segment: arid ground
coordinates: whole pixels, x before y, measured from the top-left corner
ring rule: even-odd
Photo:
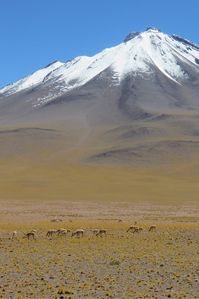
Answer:
[[[155,203],[134,201],[111,201],[107,202],[91,201],[49,201],[44,202],[26,201],[14,201],[8,200],[1,203],[0,244],[1,255],[0,284],[0,298],[122,298],[199,298],[199,217],[197,204],[187,202],[182,204],[176,203],[167,204],[159,202]],[[71,237],[71,233],[64,237],[54,236],[47,239],[46,234],[48,229],[66,228],[72,230],[80,228],[85,229],[85,235],[81,238]],[[23,239],[24,233],[36,228],[36,240]],[[96,237],[91,230],[96,228],[106,229],[108,235],[101,237]],[[142,227],[143,231],[139,233],[126,232],[129,226],[134,225],[135,221],[137,226]],[[9,239],[15,229],[17,233],[17,238],[13,240]],[[156,231],[152,232],[147,231],[151,225],[156,225]]]
[[[58,132],[37,129],[13,130],[0,133],[0,259],[0,298],[10,299],[17,298],[47,299],[56,298],[63,299],[88,298],[92,299],[111,298],[119,299],[128,298],[199,298],[199,204],[198,200],[199,188],[199,168],[197,147],[194,142],[190,142],[188,148],[186,142],[169,143],[168,147],[158,141],[143,150],[142,145],[137,150],[142,156],[137,155],[133,158],[127,155],[129,151],[113,152],[109,136],[106,146],[100,139],[95,138],[93,142],[82,134],[85,143],[73,145],[70,139]],[[46,237],[47,230],[60,228],[75,229],[86,229],[83,238],[72,238],[70,233],[61,238],[55,235],[51,238]],[[107,229],[107,236],[97,237],[91,232],[93,228]],[[24,233],[36,228],[36,240],[23,239]],[[125,231],[134,223],[144,230],[138,234]],[[17,231],[17,239],[10,240],[13,231]],[[153,232],[147,231],[152,224],[158,228]],[[106,147],[106,153],[98,158],[97,154],[104,152]],[[88,157],[97,157],[94,161]]]

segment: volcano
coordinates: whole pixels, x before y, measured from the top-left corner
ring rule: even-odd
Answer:
[[[0,158],[5,167],[9,164],[14,165],[26,175],[35,164],[41,170],[52,165],[57,175],[64,172],[64,165],[120,165],[131,167],[154,167],[174,165],[176,170],[181,164],[192,165],[198,160],[199,144],[199,46],[177,35],[168,35],[155,28],[149,28],[143,32],[133,32],[128,35],[121,44],[104,50],[92,57],[84,56],[77,57],[65,63],[56,61],[28,76],[0,90]]]

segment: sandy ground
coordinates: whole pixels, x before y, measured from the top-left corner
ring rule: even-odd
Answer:
[[[36,204],[32,201],[9,201],[1,202],[0,211],[1,220],[0,225],[0,248],[1,252],[0,277],[0,298],[81,298],[166,298],[199,298],[199,219],[198,206],[190,204],[169,204],[125,202],[110,202],[106,203],[92,202],[80,202],[48,201]],[[46,238],[46,232],[50,229],[63,228],[73,230],[80,228],[85,229],[85,235],[81,238],[72,238],[70,233],[64,237],[53,236],[52,238]],[[127,228],[136,222],[139,227],[143,228],[142,233],[126,233]],[[36,240],[28,240],[23,238],[24,234],[32,229],[37,229]],[[107,235],[103,237],[96,237],[92,232],[93,228],[107,229]],[[13,240],[9,239],[13,230],[17,230],[17,239]],[[158,229],[154,232],[148,232],[150,225],[156,225]]]
[[[43,220],[51,222],[57,219],[62,222],[75,221],[113,221],[134,223],[135,221],[148,222],[150,223],[154,221],[161,223],[179,222],[198,222],[199,220],[198,203],[173,203],[168,204],[164,203],[141,202],[131,202],[127,201],[119,202],[90,202],[80,201],[82,202],[74,201],[44,201],[40,202],[30,201],[11,201],[7,200],[5,201],[0,201],[0,211],[1,223],[9,223],[12,225],[36,223]]]
[[[199,176],[198,158],[172,160],[172,167],[167,165],[125,165],[121,163],[114,165],[110,164],[104,165],[86,163],[84,158],[90,156],[92,152],[101,152],[105,148],[94,142],[91,152],[82,147],[78,149],[72,147],[70,151],[59,143],[53,141],[53,148],[50,144],[52,137],[45,141],[43,135],[36,141],[29,138],[14,139],[9,136],[5,147],[2,137],[0,156],[0,298],[11,299],[19,298],[46,299],[56,298],[63,299],[88,298],[92,299],[111,298],[121,299],[148,298],[199,298],[199,204],[198,200],[199,188],[198,180]],[[50,229],[63,228],[74,230],[81,227],[86,230],[82,239],[72,238],[70,233],[64,238],[54,237],[50,239],[46,238],[46,232]],[[144,231],[138,234],[126,233],[127,228],[136,222]],[[97,238],[92,233],[92,228],[103,228],[107,230],[107,236]],[[24,233],[36,228],[36,240],[23,239]],[[148,231],[150,225],[156,225],[158,230],[152,233]],[[10,237],[16,229],[18,238],[12,241]]]

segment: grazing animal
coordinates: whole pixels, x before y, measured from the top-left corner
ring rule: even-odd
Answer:
[[[32,239],[36,240],[35,235],[35,233],[31,231],[32,232],[24,233],[24,237],[22,238],[27,238],[28,240],[32,238]]]
[[[12,233],[11,240],[13,240],[17,238],[17,231],[13,231]]]
[[[149,232],[151,232],[156,231],[156,227],[157,226],[153,225],[151,227],[150,225]]]
[[[96,234],[96,236],[104,237],[102,236],[106,235],[106,230],[105,229],[100,229]]]
[[[56,231],[56,232],[58,236],[63,232],[65,232],[65,229],[63,228],[61,228]]]
[[[100,230],[101,229],[93,229],[92,231],[95,236]]]
[[[82,229],[78,229],[74,231],[73,230],[71,237],[75,236],[78,237],[83,237],[84,233],[84,230]]]
[[[36,234],[37,232],[37,230],[33,229],[29,232],[32,232]]]
[[[143,231],[143,228],[135,226],[130,226],[127,230],[127,232],[135,233],[139,233]]]
[[[48,230],[46,234],[46,237],[51,237],[55,234],[56,234],[58,230],[56,229],[50,229],[52,230]]]
[[[65,230],[67,231],[62,231],[59,235],[60,237],[67,236],[69,234],[67,233],[71,231],[69,230]]]
[[[139,227],[137,227],[134,229],[135,230],[131,232],[133,233],[139,233],[140,231]]]
[[[60,236],[65,236],[71,231],[68,229],[60,228],[62,229],[58,229],[57,231],[57,235]]]
[[[127,230],[127,232],[132,232],[133,233],[138,231],[140,229],[136,226],[130,226]]]

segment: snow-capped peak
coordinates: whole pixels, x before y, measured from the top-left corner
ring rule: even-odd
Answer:
[[[159,28],[158,30],[156,27],[149,27],[145,30],[147,31],[156,32],[161,32]]]
[[[199,72],[199,47],[186,40],[177,36],[170,36],[153,27],[149,27],[145,32],[132,32],[125,38],[124,42],[114,47],[106,49],[99,53],[91,57],[85,56],[80,56],[70,61],[63,63],[57,61],[21,80],[0,90],[1,94],[9,95],[28,88],[41,84],[48,84],[48,82],[56,82],[60,87],[59,94],[80,87],[108,69],[111,70],[113,82],[113,84],[118,84],[129,74],[144,76],[150,76],[156,68],[169,79],[178,84],[182,84],[183,81],[187,79],[189,75],[183,65],[188,65],[193,67]],[[50,96],[46,98],[49,100],[53,97]]]

